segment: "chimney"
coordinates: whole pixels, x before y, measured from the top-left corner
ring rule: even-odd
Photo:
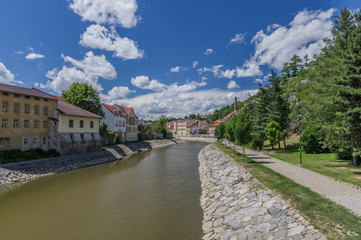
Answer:
[[[235,112],[237,109],[237,97],[235,97],[234,108]]]

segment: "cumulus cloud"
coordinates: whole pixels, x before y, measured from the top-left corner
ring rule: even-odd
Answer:
[[[47,72],[46,77],[50,79],[46,84],[40,84],[39,86],[59,93],[64,90],[68,89],[71,84],[75,82],[80,82],[87,83],[91,85],[96,89],[100,91],[103,90],[102,86],[97,82],[100,77],[108,80],[112,80],[116,78],[117,74],[115,69],[111,63],[107,61],[104,55],[96,56],[91,51],[86,53],[83,60],[76,60],[68,56],[62,55],[64,62],[71,66],[63,66],[61,70],[55,68]]]
[[[110,27],[110,31],[105,27],[97,24],[93,24],[87,28],[85,32],[81,35],[81,39],[79,43],[81,45],[92,48],[97,49],[105,50],[114,52],[114,56],[121,58],[124,60],[135,59],[141,58],[144,56],[144,52],[138,49],[137,43],[134,41],[125,37],[121,38],[116,31],[114,27]]]
[[[240,88],[240,87],[234,80],[230,80],[232,81],[229,81],[227,85],[227,89],[231,89]]]
[[[69,6],[76,14],[80,15],[83,21],[89,21],[94,22],[98,24],[104,24],[119,25],[123,27],[128,28],[134,27],[137,23],[139,21],[140,17],[135,14],[138,8],[136,0],[70,0],[70,4]]]
[[[131,79],[131,83],[135,86],[142,89],[146,89],[156,91],[160,91],[164,89],[167,85],[164,84],[154,79],[150,81],[148,76],[141,75]]]
[[[276,29],[268,34],[261,30],[253,37],[252,42],[255,43],[255,54],[251,59],[259,65],[267,65],[279,70],[282,69],[284,63],[290,60],[293,55],[303,56],[307,55],[311,57],[319,52],[325,45],[322,39],[331,37],[332,21],[331,17],[332,17],[335,10],[333,8],[326,11],[309,11],[305,10],[298,13],[293,20],[288,26],[273,25],[273,26],[267,30]]]
[[[41,59],[45,57],[45,56],[41,54],[32,53],[28,54],[25,58],[28,60],[30,60]]]
[[[231,79],[234,77],[239,77],[237,78],[244,77],[250,77],[255,76],[262,75],[262,73],[257,63],[251,62],[247,62],[241,67],[237,67],[234,69],[224,69],[224,65],[218,65],[212,66],[211,68],[203,67],[196,70],[200,73],[209,72],[213,73],[214,76],[218,78],[226,78]]]
[[[16,51],[15,54],[19,54],[20,55],[24,53],[23,51],[19,50],[20,51]]]
[[[123,86],[115,86],[105,94],[100,94],[100,96],[103,102],[109,103],[115,100],[125,99],[130,93],[135,92],[135,90],[131,90],[127,87]]]
[[[173,73],[178,72],[183,71],[188,69],[186,67],[176,66],[177,67],[172,67],[170,70],[170,72],[175,72]]]
[[[242,33],[238,33],[240,34],[236,34],[235,37],[230,40],[229,44],[241,44],[245,42],[245,34],[246,36],[245,32],[244,34]]]
[[[18,83],[19,84],[23,84],[23,82],[14,79],[14,74],[11,73],[10,70],[8,70],[4,64],[0,62],[0,83],[10,84],[14,84]]]
[[[214,52],[214,50],[212,49],[205,49],[207,50],[203,53],[208,56],[209,55],[213,54]]]
[[[198,66],[199,64],[199,62],[198,61],[194,61],[192,64],[193,69],[194,68]]]
[[[116,100],[111,103],[116,103],[134,107],[136,114],[142,118],[149,119],[157,119],[163,114],[169,117],[183,117],[192,113],[211,113],[215,110],[223,106],[231,104],[234,100],[235,95],[241,101],[256,93],[257,90],[236,91],[228,90],[211,89],[205,90],[198,89],[206,83],[192,81],[180,86],[176,83],[171,85],[163,91],[120,100]]]

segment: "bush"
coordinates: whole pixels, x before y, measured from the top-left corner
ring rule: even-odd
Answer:
[[[43,158],[59,156],[60,154],[54,150],[44,151],[41,149],[34,149],[26,151],[22,151],[19,149],[14,149],[12,150],[8,150],[0,151],[0,164],[16,162],[30,160],[38,159]]]
[[[302,132],[302,137],[301,142],[303,150],[307,153],[320,153],[324,152],[324,149],[322,147],[322,141],[324,140],[322,136],[319,135],[320,130],[319,128],[312,126],[307,126]]]
[[[139,131],[137,132],[138,140],[139,141],[143,141],[143,135],[141,131]]]
[[[202,134],[206,134],[208,132],[204,129],[201,129],[199,133]]]
[[[219,140],[224,138],[225,136],[225,125],[222,121],[216,128],[214,133],[215,137]]]

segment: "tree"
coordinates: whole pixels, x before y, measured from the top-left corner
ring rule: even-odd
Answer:
[[[273,151],[274,150],[274,146],[277,142],[278,144],[280,149],[279,141],[280,142],[284,136],[285,132],[281,130],[280,126],[277,122],[273,121],[272,121],[268,123],[265,130],[266,132],[267,137],[271,145]]]
[[[249,144],[252,140],[252,134],[251,136],[252,128],[252,123],[250,115],[242,113],[238,116],[239,117],[234,116],[235,120],[235,127],[234,131],[235,139],[237,144],[243,147],[243,163],[245,160],[245,145]]]
[[[191,119],[195,119],[196,118],[196,114],[190,114],[188,118]]]
[[[165,115],[162,115],[159,120],[157,120],[154,124],[154,128],[153,126],[154,130],[155,130],[162,133],[164,138],[167,136],[167,132],[166,125],[167,119]]]
[[[225,136],[225,125],[222,121],[216,128],[214,133],[216,138],[219,140],[224,138]]]
[[[63,100],[74,105],[93,113],[102,116],[104,116],[104,112],[102,110],[102,105],[100,101],[99,93],[90,85],[86,83],[82,83],[76,82],[71,85],[67,91],[62,91],[61,98]]]

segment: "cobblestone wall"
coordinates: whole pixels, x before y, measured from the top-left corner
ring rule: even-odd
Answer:
[[[294,209],[277,195],[265,187],[255,178],[232,159],[221,152],[218,148],[213,145],[209,145],[203,149],[199,154],[200,165],[199,170],[202,187],[201,205],[204,213],[203,226],[204,235],[203,239],[266,239],[270,240],[281,239],[325,239],[323,235],[320,233]]]

